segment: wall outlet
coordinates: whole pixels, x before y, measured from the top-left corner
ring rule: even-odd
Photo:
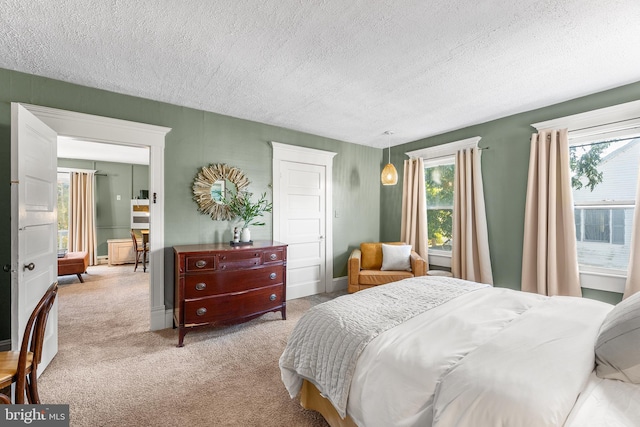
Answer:
[[[121,195],[117,195],[116,198],[116,200],[120,201],[121,199]]]

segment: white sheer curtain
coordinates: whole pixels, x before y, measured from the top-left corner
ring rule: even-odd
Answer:
[[[426,201],[425,176],[423,158],[414,158],[404,161],[403,190],[402,209],[401,232],[401,239],[406,243],[412,245],[413,249],[423,258],[427,260],[428,253]]]
[[[95,207],[95,198],[94,193],[95,173],[91,172],[71,172],[70,177],[70,186],[69,209],[70,213],[69,234],[69,238],[68,243],[70,252],[83,251],[88,252],[89,256],[89,265],[96,265],[97,261],[96,252]]]
[[[454,186],[453,233],[452,263],[451,268],[454,277],[493,285],[493,280],[489,249],[486,217],[479,148],[467,148],[456,153]]]
[[[525,213],[525,224],[522,269],[522,290],[547,295],[582,296],[579,280],[573,199],[571,185],[568,136],[567,129],[559,130],[542,131],[532,135]]]

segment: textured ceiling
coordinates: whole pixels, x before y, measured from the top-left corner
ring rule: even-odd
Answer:
[[[398,144],[544,106],[640,80],[640,0],[485,0],[386,1],[376,0],[290,0],[266,1],[244,0],[133,0],[3,0],[0,4],[0,67],[270,124],[354,143],[380,147]],[[384,133],[387,129],[395,132],[389,141]]]

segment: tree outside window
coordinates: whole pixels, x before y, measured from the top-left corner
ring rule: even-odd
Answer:
[[[452,248],[452,219],[454,199],[454,183],[455,165],[450,162],[446,162],[449,164],[443,164],[432,167],[425,167],[425,176],[426,192],[428,233],[429,247],[432,249],[441,250],[450,252]]]

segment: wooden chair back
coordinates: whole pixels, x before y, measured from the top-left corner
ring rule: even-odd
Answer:
[[[58,290],[58,282],[54,282],[47,290],[34,309],[26,325],[19,355],[16,377],[15,400],[17,405],[24,402],[25,391],[30,393],[27,384],[27,374],[33,379],[37,377],[37,366],[41,361],[45,330],[49,313],[55,301]],[[31,365],[28,362],[28,353],[33,353]],[[37,396],[30,396],[30,400],[39,400]]]
[[[137,253],[139,249],[138,248],[138,242],[135,234],[133,230],[131,230],[130,233],[133,243],[134,252],[136,252]]]

